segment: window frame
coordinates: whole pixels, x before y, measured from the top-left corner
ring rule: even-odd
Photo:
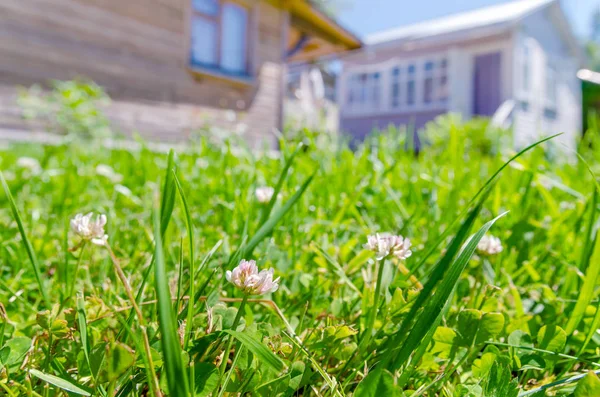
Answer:
[[[517,76],[517,90],[516,88],[517,97],[522,101],[530,101],[533,95],[534,90],[533,71],[534,46],[531,39],[525,39],[521,45],[517,47]],[[525,87],[525,82],[527,82],[527,87]]]
[[[396,58],[377,64],[346,66],[343,75],[344,104],[341,111],[348,116],[363,116],[387,114],[391,115],[440,110],[447,110],[450,105],[451,96],[450,87],[450,57],[448,52],[437,52],[421,56],[406,58]],[[380,73],[379,107],[370,102],[361,102],[357,95],[361,90],[355,76],[363,74],[370,75]],[[433,77],[433,85],[432,100],[429,104],[424,102],[424,85],[426,76]],[[414,88],[414,103],[408,104],[409,85],[412,81]],[[446,77],[446,94],[445,99],[441,94],[442,75]],[[433,62],[433,68],[427,75],[424,70],[426,62]],[[398,88],[397,103],[395,107],[394,88],[397,84]],[[414,66],[414,72],[409,73],[409,67]],[[399,69],[399,75],[394,75],[394,69]],[[445,69],[440,67],[445,60]],[[367,90],[371,89],[371,85],[367,85]]]
[[[556,64],[556,62],[551,59],[547,59],[545,63],[544,80],[544,98],[545,110],[556,111],[557,107],[558,99],[558,86],[560,78],[559,77],[559,69]],[[549,79],[552,78],[552,88],[550,88]],[[554,91],[553,97],[550,96],[550,90]]]
[[[256,76],[255,65],[255,46],[258,41],[257,34],[258,30],[256,26],[256,6],[251,0],[217,0],[218,6],[216,15],[212,15],[199,11],[194,8],[193,0],[185,0],[187,5],[186,31],[186,51],[185,58],[186,68],[193,74],[197,74],[228,80],[246,85],[254,84]],[[224,5],[230,3],[241,7],[246,10],[246,30],[244,55],[245,59],[245,71],[241,73],[230,71],[222,67],[223,32],[223,13]],[[195,61],[193,57],[193,25],[195,18],[201,18],[209,21],[215,24],[216,30],[215,57],[217,63],[213,65]]]

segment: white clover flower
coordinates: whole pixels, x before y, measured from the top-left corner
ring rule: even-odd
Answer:
[[[103,176],[112,181],[113,182],[118,182],[122,181],[123,177],[123,176],[115,172],[113,168],[107,165],[103,164],[99,164],[95,169],[97,175]]]
[[[263,270],[259,272],[255,261],[253,260],[248,261],[242,260],[238,266],[231,271],[226,271],[226,279],[243,292],[248,295],[260,295],[276,291],[279,287],[279,282],[280,278],[273,280],[274,269]]]
[[[477,246],[477,250],[480,254],[485,255],[494,255],[499,253],[503,251],[503,247],[501,243],[500,239],[492,235],[484,235],[482,239],[479,242]]]
[[[274,193],[274,188],[267,186],[263,187],[260,187],[255,190],[255,194],[257,199],[259,203],[265,204],[270,202]]]
[[[403,261],[412,255],[412,251],[410,250],[411,244],[410,240],[399,235],[398,236],[389,234],[384,234],[368,235],[368,240],[364,247],[376,253],[376,259],[381,260],[390,256],[394,256]]]
[[[94,244],[99,245],[105,245],[109,236],[105,234],[104,227],[108,221],[104,214],[99,214],[94,222],[92,219],[93,215],[92,211],[86,215],[78,214],[70,221],[70,225],[73,232],[83,240],[90,241]]]
[[[19,167],[27,169],[34,174],[36,174],[40,173],[42,169],[40,164],[38,160],[34,158],[28,157],[21,157],[17,159],[16,165]]]

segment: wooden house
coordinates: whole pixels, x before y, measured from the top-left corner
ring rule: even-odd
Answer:
[[[360,40],[306,0],[1,0],[0,5],[0,129],[18,131],[27,129],[16,103],[16,87],[43,84],[53,79],[66,80],[80,77],[92,80],[105,88],[113,100],[107,112],[117,131],[136,132],[149,139],[163,141],[183,141],[194,131],[210,126],[232,129],[242,125],[248,140],[254,143],[272,140],[274,129],[282,127],[286,62],[308,61],[322,56],[361,47]]]

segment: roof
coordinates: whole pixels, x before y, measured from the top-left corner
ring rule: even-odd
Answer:
[[[559,1],[557,0],[520,0],[498,5],[482,8],[476,10],[448,16],[380,32],[367,36],[364,40],[366,44],[371,45],[394,41],[405,41],[426,38],[491,26],[507,26],[532,13]]]
[[[350,50],[354,50],[362,47],[363,43],[357,36],[342,26],[331,17],[321,10],[317,4],[310,0],[289,0],[286,4],[291,16],[290,24],[293,31],[289,38],[292,42],[288,47],[288,61],[300,61],[313,60],[323,56]]]

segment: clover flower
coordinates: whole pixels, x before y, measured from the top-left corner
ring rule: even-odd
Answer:
[[[272,187],[266,186],[264,187],[260,187],[255,190],[255,194],[258,201],[260,203],[264,204],[269,203],[274,193],[274,189]]]
[[[109,235],[105,235],[104,226],[106,225],[107,221],[106,215],[102,214],[98,215],[95,220],[92,220],[93,215],[92,211],[86,215],[78,214],[70,221],[70,225],[73,232],[83,240],[90,241],[94,244],[99,245],[105,245]]]
[[[410,240],[399,235],[398,236],[389,234],[377,234],[368,236],[367,242],[364,247],[376,253],[376,259],[381,260],[390,256],[394,256],[401,260],[405,260],[412,255],[412,251],[410,250],[411,244]]]
[[[497,254],[503,251],[503,247],[501,243],[500,239],[492,235],[484,235],[477,245],[477,251],[481,254],[489,256]]]
[[[21,157],[17,159],[16,165],[19,167],[27,169],[32,173],[34,174],[38,174],[40,173],[42,169],[40,164],[38,160],[34,158],[28,157]]]
[[[226,279],[236,287],[248,295],[260,295],[277,291],[280,278],[273,280],[274,269],[263,270],[259,272],[255,261],[253,260],[248,261],[242,260],[238,266],[231,271],[226,271]]]

